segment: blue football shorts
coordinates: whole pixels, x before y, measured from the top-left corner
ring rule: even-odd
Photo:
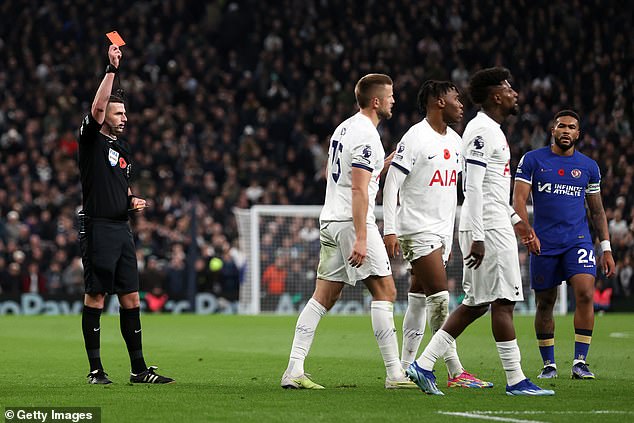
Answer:
[[[531,254],[530,259],[530,272],[531,288],[537,291],[549,289],[560,285],[563,281],[567,281],[573,276],[579,274],[587,274],[596,275],[596,259],[592,243],[584,243],[571,247],[555,255],[537,255]]]

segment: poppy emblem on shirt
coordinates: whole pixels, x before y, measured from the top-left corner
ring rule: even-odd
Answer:
[[[447,160],[451,158],[451,155],[448,149],[444,149],[444,158]]]
[[[125,169],[127,165],[127,163],[123,157],[120,157],[119,160],[119,164],[120,168]]]
[[[558,171],[558,175],[560,176],[564,176],[565,173],[563,169],[559,169]]]
[[[581,176],[582,172],[578,169],[574,169],[571,171],[571,175],[575,178],[579,178]]]

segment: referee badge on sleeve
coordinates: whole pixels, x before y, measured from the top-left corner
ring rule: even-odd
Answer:
[[[118,162],[119,154],[120,153],[111,148],[109,148],[109,162],[112,167],[116,166]]]

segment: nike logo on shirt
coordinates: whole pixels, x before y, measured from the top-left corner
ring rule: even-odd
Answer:
[[[430,160],[437,156],[437,153],[436,155],[432,155],[428,156],[429,161]]]

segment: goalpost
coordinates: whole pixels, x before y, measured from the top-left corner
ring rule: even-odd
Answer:
[[[303,307],[313,293],[319,254],[319,216],[322,206],[256,205],[249,209],[234,209],[238,225],[240,247],[247,257],[247,264],[244,280],[240,289],[240,312],[246,314],[274,313],[279,314],[297,314]],[[457,239],[458,222],[456,221],[451,258],[447,268],[450,297],[450,309],[455,308],[462,299],[462,258]],[[359,287],[354,289],[345,288],[342,297],[329,313],[339,314],[362,314],[368,312],[371,299],[366,289]],[[409,266],[400,256],[391,262],[398,295],[394,307],[396,314],[404,313],[407,306],[407,292],[409,285]],[[516,313],[533,314],[535,309],[534,296],[529,284],[528,256],[525,247],[518,245],[525,301],[516,303]],[[555,312],[564,315],[567,310],[567,290],[565,283],[561,285]],[[382,233],[382,206],[376,206],[377,224]],[[458,209],[456,220],[461,213]]]

